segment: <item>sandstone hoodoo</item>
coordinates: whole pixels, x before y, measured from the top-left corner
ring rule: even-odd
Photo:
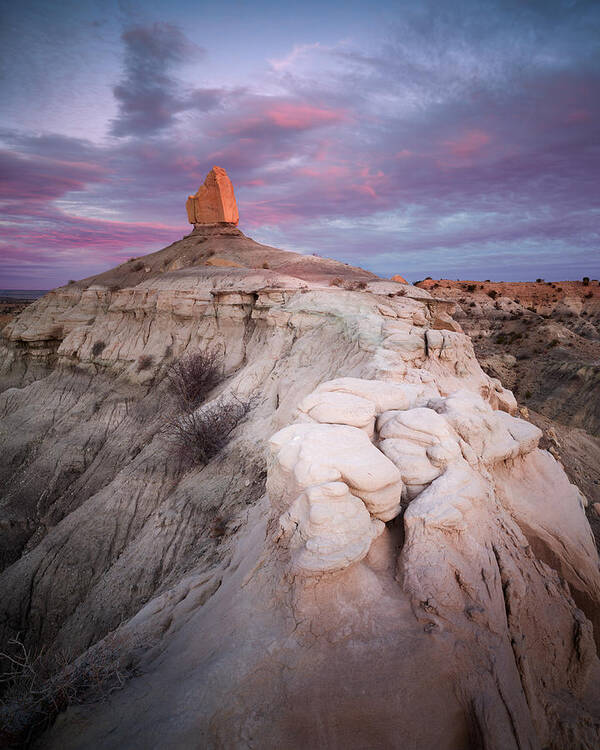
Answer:
[[[225,169],[215,165],[208,174],[204,182],[195,194],[188,197],[186,207],[189,224],[200,225],[224,223],[238,225],[239,215],[232,184]]]

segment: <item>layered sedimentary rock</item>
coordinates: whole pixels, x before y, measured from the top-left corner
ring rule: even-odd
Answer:
[[[427,292],[330,261],[259,246],[234,228],[214,226],[132,264],[54,291],[25,310],[3,333],[0,398],[3,571],[0,575],[0,624],[4,641],[20,632],[29,647],[44,645],[46,653],[86,659],[111,638],[122,644],[123,660],[137,658],[138,673],[106,702],[70,708],[37,742],[41,748],[226,748],[387,747],[591,750],[600,739],[600,666],[594,645],[600,599],[598,560],[579,494],[551,454],[538,448],[539,430],[520,418],[513,395],[480,369],[470,340],[448,314],[448,306]],[[171,407],[165,375],[168,365],[190,352],[220,351],[226,377],[207,397],[206,407],[228,396],[253,397],[253,409],[223,450],[205,465],[181,471],[162,430]],[[354,291],[330,283],[332,278],[350,282]]]
[[[389,521],[403,511],[405,543],[396,561],[396,580],[410,598],[415,616],[429,634],[454,642],[455,664],[462,673],[456,686],[471,711],[475,734],[483,739],[485,748],[562,747],[592,748],[600,739],[600,723],[584,711],[580,728],[573,733],[570,707],[559,695],[564,683],[570,695],[581,695],[598,666],[592,626],[569,594],[590,604],[600,598],[600,580],[596,550],[577,487],[570,484],[552,456],[536,448],[542,431],[528,422],[492,408],[478,394],[465,390],[441,396],[433,385],[417,393],[412,385],[345,378],[324,384],[302,401],[295,423],[278,432],[270,441],[272,454],[267,489],[275,510],[283,508],[276,542],[286,550],[299,599],[316,585],[309,578],[346,569],[368,559],[374,540],[385,532],[378,519]],[[365,487],[380,493],[389,488],[399,504],[381,509],[370,502]],[[354,478],[346,467],[372,467],[365,477]],[[395,476],[376,454],[378,448],[399,471]],[[547,648],[553,648],[555,662],[549,669]],[[530,545],[549,552],[536,558]],[[299,605],[295,616],[301,619],[306,610]],[[593,604],[587,612],[595,620]],[[345,401],[339,399],[342,384]]]
[[[189,223],[197,225],[225,223],[237,225],[239,220],[238,210],[233,187],[225,169],[215,165],[208,174],[204,182],[195,194],[188,197],[186,207]]]

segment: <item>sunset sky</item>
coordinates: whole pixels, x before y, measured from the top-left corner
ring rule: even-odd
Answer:
[[[235,186],[242,231],[258,241],[288,249],[334,257],[385,275],[401,274],[412,281],[426,276],[493,280],[562,279],[600,276],[600,3],[574,0],[432,2],[268,1],[208,3],[189,0],[63,0],[54,2],[2,1],[1,25],[0,288],[50,288],[106,269],[130,257],[157,250],[189,232],[184,203],[214,164],[226,168]]]

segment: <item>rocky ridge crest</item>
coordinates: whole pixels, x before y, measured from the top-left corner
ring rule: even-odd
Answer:
[[[600,738],[598,635],[600,588],[597,551],[583,510],[584,499],[551,454],[538,448],[539,429],[517,416],[516,398],[478,365],[470,339],[448,313],[453,304],[410,285],[383,280],[361,269],[258,245],[233,227],[204,227],[165,249],[95,277],[58,289],[25,309],[4,331],[0,409],[3,415],[1,620],[4,638],[21,631],[28,642],[78,659],[116,632],[124,643],[143,641],[139,676],[129,681],[113,703],[72,709],[40,739],[44,747],[144,748],[152,745],[221,747],[394,746],[400,737],[413,738],[417,747],[459,750],[483,740],[489,748],[593,748]],[[190,352],[211,349],[221,352],[226,377],[209,397],[208,405],[227,394],[253,398],[254,407],[225,450],[206,464],[182,472],[169,452],[162,429],[169,402],[164,375],[169,364]]]

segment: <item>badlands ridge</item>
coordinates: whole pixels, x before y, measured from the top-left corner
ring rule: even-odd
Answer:
[[[520,415],[514,395],[480,368],[470,339],[449,313],[455,303],[441,295],[324,258],[300,255],[257,244],[235,227],[237,212],[229,202],[216,222],[198,195],[187,203],[192,233],[162,250],[53,291],[29,306],[3,330],[2,367],[0,626],[4,643],[19,634],[27,646],[56,657],[55,674],[110,651],[129,668],[128,677],[105,701],[68,705],[53,724],[31,714],[22,720],[39,727],[30,741],[39,748],[382,748],[593,749],[600,744],[600,578],[598,554],[584,510],[586,499],[551,453],[539,448],[542,431]],[[234,397],[252,405],[225,447],[205,464],[183,467],[170,450],[163,424],[173,409],[165,376],[171,363],[200,351],[218,351],[225,374],[198,412]],[[21,747],[18,723],[3,716],[5,741]],[[213,196],[223,178],[217,168],[205,184]]]

